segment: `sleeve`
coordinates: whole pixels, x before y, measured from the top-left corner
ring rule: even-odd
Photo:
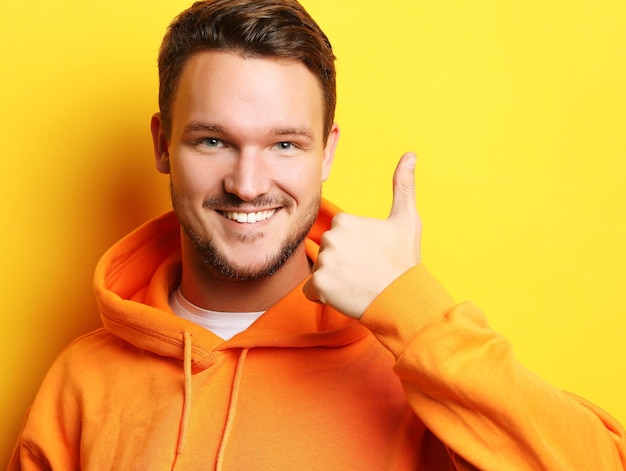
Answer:
[[[23,426],[11,456],[7,470],[8,471],[19,471],[26,470],[33,471],[37,470],[41,471],[53,469],[45,459],[37,454],[29,445],[29,443],[23,440],[24,430],[26,424],[28,420],[29,410],[26,415]]]
[[[584,399],[556,389],[525,368],[515,359],[510,343],[489,327],[483,314],[471,303],[456,304],[421,263],[393,282],[368,308],[361,321],[396,358],[394,369],[401,380],[410,406],[424,423],[448,448],[459,470],[535,470],[539,469],[581,471],[596,469],[606,471],[626,469],[626,441],[624,429],[608,414]]]
[[[8,471],[80,470],[80,438],[81,416],[78,397],[68,378],[67,370],[64,366],[60,356],[53,364],[43,381],[31,407],[27,412],[24,422],[9,462]]]

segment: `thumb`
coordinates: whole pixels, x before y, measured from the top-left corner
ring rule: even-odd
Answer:
[[[394,173],[393,180],[393,198],[392,207],[389,216],[390,218],[399,217],[403,217],[409,214],[416,213],[415,194],[415,166],[417,157],[413,152],[408,152],[403,155],[398,164]]]

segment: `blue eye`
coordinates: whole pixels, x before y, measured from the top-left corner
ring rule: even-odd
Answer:
[[[288,142],[280,142],[275,146],[280,150],[291,150],[295,147],[294,146],[292,143]]]
[[[216,138],[206,138],[202,140],[202,144],[208,147],[215,148],[220,147],[224,146],[223,145],[222,141]]]

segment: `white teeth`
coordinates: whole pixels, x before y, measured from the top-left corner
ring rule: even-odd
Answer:
[[[247,212],[224,212],[222,213],[227,219],[239,222],[240,223],[252,223],[264,221],[270,218],[274,214],[276,210],[272,210],[268,211],[264,211],[245,213]]]

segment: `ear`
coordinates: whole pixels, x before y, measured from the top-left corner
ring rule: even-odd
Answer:
[[[156,168],[160,172],[166,174],[170,174],[169,147],[168,139],[164,132],[160,113],[156,113],[152,116],[151,123],[151,130]]]
[[[335,153],[340,134],[339,127],[337,123],[333,123],[330,131],[325,145],[323,158],[322,163],[322,183],[328,179],[334,158]]]

